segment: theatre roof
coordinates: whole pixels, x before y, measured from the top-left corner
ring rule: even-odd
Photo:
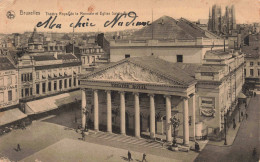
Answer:
[[[199,27],[195,24],[183,18],[177,20],[171,17],[167,16],[163,16],[153,22],[152,25],[146,26],[139,30],[133,33],[133,35],[131,39],[150,39],[152,38],[157,40],[164,39],[192,39],[196,39],[197,37],[210,38],[208,37],[214,38],[218,38],[218,36],[214,35],[214,34],[204,30]]]
[[[91,73],[83,76],[82,77],[81,79],[87,79],[92,78],[89,76],[94,76],[105,71],[109,69],[115,68],[121,64],[126,63],[131,63],[136,65],[142,68],[150,71],[158,75],[158,76],[162,76],[167,79],[173,81],[173,82],[183,86],[188,86],[196,82],[194,75],[187,69],[183,69],[175,63],[172,63],[158,58],[153,56],[147,56],[143,57],[138,57],[128,58],[115,63],[111,63],[101,68],[97,69]]]

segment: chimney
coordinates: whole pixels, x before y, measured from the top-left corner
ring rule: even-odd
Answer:
[[[57,57],[58,53],[59,52],[54,52],[53,56],[57,59],[59,59]]]

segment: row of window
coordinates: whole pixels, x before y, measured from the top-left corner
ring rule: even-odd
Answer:
[[[103,49],[98,49],[100,48],[96,49],[94,48],[91,48],[87,49],[81,49],[81,53],[99,53],[103,52]]]
[[[45,71],[44,69],[41,73],[42,74],[40,77],[40,72],[38,70],[36,73],[36,79],[46,79],[48,76],[48,78],[57,77],[61,77],[71,75],[77,75],[77,69],[74,68],[72,71],[72,68],[69,68],[68,72],[66,67],[64,70],[64,71],[63,73],[61,67],[60,69],[56,69]],[[78,67],[78,73],[80,73],[80,67]]]
[[[99,56],[85,56],[87,57],[82,57],[82,63],[84,64],[88,64],[95,63],[95,62],[97,58],[98,60]]]
[[[31,81],[33,80],[32,73],[24,73],[26,74],[21,74],[21,80],[22,82]]]
[[[254,69],[250,69],[250,76],[254,76]],[[258,74],[257,76],[260,76],[260,69],[257,70]],[[244,69],[244,74],[246,77],[247,72],[246,74],[246,69]]]
[[[59,87],[57,87],[57,81],[54,81],[53,89],[54,91],[59,90],[63,88],[72,87],[72,79],[69,79],[68,82],[66,78],[64,81],[64,87],[63,84],[63,80],[59,80]],[[33,94],[32,89],[33,91],[32,87],[28,88],[21,89],[21,94],[22,98],[25,97],[32,96]],[[46,93],[48,91],[52,91],[52,83],[50,82],[48,82],[48,89],[46,89],[46,83],[41,83],[42,85],[42,93]],[[40,84],[36,84],[36,94],[40,94]],[[76,78],[74,78],[74,83],[73,85],[75,88],[76,84]],[[78,81],[79,86],[80,85],[80,81]]]
[[[53,83],[53,89],[54,91],[64,88],[72,87],[72,80],[71,78],[67,80],[66,78],[64,81],[64,86],[63,84],[63,80],[55,81]],[[52,91],[52,82],[48,82],[48,89],[46,89],[46,83],[42,83],[42,93],[46,93],[46,91]],[[40,94],[40,84],[36,84],[36,94]],[[76,86],[76,78],[74,78],[73,86]],[[59,87],[57,87],[57,82],[59,82]],[[79,80],[78,83],[80,84]]]
[[[0,87],[5,85],[8,86],[12,84],[12,75],[8,76],[7,77],[7,84],[4,84],[4,77],[0,77]]]
[[[4,101],[4,92],[0,92],[0,103],[3,103]],[[9,90],[8,93],[8,101],[12,101],[12,90]]]
[[[250,66],[254,66],[254,62],[251,61],[250,64]],[[260,66],[260,62],[257,62],[257,65]],[[246,61],[245,62],[246,64]]]
[[[42,49],[42,45],[37,45],[33,44],[35,45],[31,45],[30,44],[29,49]]]
[[[43,48],[47,51],[63,50],[65,50],[65,46],[48,46]]]

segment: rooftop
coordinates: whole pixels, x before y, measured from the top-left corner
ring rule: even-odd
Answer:
[[[214,34],[204,30],[195,24],[183,18],[176,20],[171,17],[167,16],[163,16],[153,22],[152,25],[147,26],[133,33],[133,39],[158,39],[156,40],[165,39],[196,39],[197,37],[210,38],[220,38],[214,35]],[[209,34],[206,33],[211,33]]]
[[[0,56],[0,70],[6,70],[17,69],[15,67],[11,62],[6,56]]]
[[[37,53],[39,54],[34,54],[33,57],[35,61],[43,61],[56,60],[66,60],[73,59],[77,59],[77,57],[72,54],[68,53],[69,54],[65,53],[67,54],[57,54],[57,59],[55,57],[53,53]]]
[[[85,78],[83,75],[82,79],[87,79],[87,77],[98,73],[106,70],[107,69],[112,68],[122,63],[127,62],[132,63],[136,65],[145,69],[147,69],[159,75],[161,75],[171,80],[180,85],[187,86],[188,86],[196,82],[195,75],[196,72],[217,72],[219,71],[221,67],[208,66],[200,64],[177,63],[174,63],[166,61],[157,57],[151,56],[145,56],[143,57],[134,57],[125,59],[118,62],[112,63],[111,63],[93,71],[92,73],[86,75]]]

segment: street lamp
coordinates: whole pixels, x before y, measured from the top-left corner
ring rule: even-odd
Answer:
[[[174,116],[170,118],[170,124],[169,122],[170,125],[168,126],[173,126],[173,134],[174,132],[173,137],[174,137],[173,140],[172,146],[175,147],[176,147],[177,140],[176,139],[176,128],[178,128],[180,124],[180,120],[178,119]]]

